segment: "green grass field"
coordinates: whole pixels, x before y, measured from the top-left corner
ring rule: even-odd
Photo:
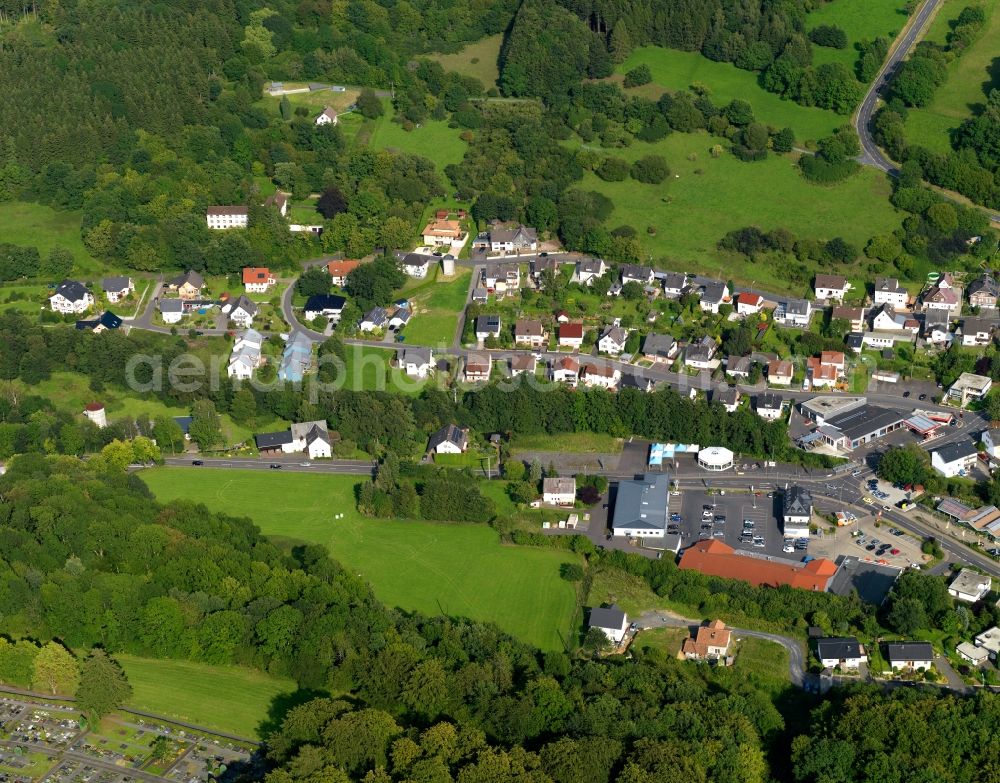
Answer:
[[[984,106],[989,89],[1000,87],[1000,78],[993,64],[998,56],[997,41],[1000,37],[1000,13],[996,13],[996,3],[988,3],[983,6],[988,15],[987,24],[977,40],[958,58],[948,65],[946,83],[938,88],[929,106],[910,110],[906,122],[906,138],[909,143],[927,147],[938,153],[945,153],[951,149],[950,134],[972,115],[977,107]],[[944,42],[952,22],[966,5],[975,4],[968,0],[948,0],[938,13],[928,32],[928,39],[940,43]]]
[[[885,36],[893,41],[908,19],[905,8],[905,3],[900,0],[833,0],[818,7],[807,16],[807,26],[810,30],[821,25],[833,25],[839,27],[847,34],[848,46],[841,50],[813,45],[813,61],[816,65],[832,62],[842,63],[853,72],[858,59],[858,50],[854,47],[863,39],[873,40],[879,36]]]
[[[461,162],[467,145],[458,137],[461,131],[456,128],[450,128],[446,120],[427,120],[411,131],[407,131],[398,123],[392,122],[392,109],[386,101],[386,113],[375,122],[367,143],[375,149],[390,149],[422,156],[434,161],[440,172],[449,164]]]
[[[770,155],[764,162],[744,163],[728,152],[714,159],[709,150],[718,140],[706,134],[673,134],[655,144],[636,143],[626,149],[607,152],[631,160],[654,152],[665,156],[674,175],[660,185],[640,184],[631,179],[621,182],[606,182],[589,172],[577,187],[602,192],[614,202],[615,209],[608,227],[626,224],[635,227],[645,248],[656,258],[665,258],[704,273],[719,273],[744,283],[754,282],[777,291],[789,291],[789,283],[774,266],[721,257],[715,245],[727,231],[754,224],[766,231],[781,226],[799,236],[822,239],[840,236],[861,247],[873,234],[887,232],[898,226],[899,218],[889,202],[890,186],[884,174],[865,168],[842,183],[831,186],[814,185],[805,180],[791,157]],[[648,225],[656,228],[656,236],[646,234]]]
[[[466,302],[471,271],[467,268],[456,268],[456,274],[451,278],[443,278],[437,266],[427,280],[410,292],[402,291],[412,302],[416,312],[403,331],[408,344],[435,346],[451,344]]]
[[[580,561],[571,553],[553,550],[502,546],[492,528],[477,525],[365,519],[355,510],[354,489],[360,478],[352,476],[227,470],[223,475],[208,469],[160,468],[140,474],[159,499],[191,498],[219,511],[245,510],[264,533],[285,539],[323,543],[334,557],[370,582],[378,598],[387,604],[430,614],[447,614],[491,622],[527,642],[545,649],[559,649],[568,638],[575,601],[574,588],[558,576],[561,563]],[[344,513],[344,519],[333,520],[334,513]]]
[[[25,285],[11,284],[0,285],[0,311],[14,310],[25,314],[37,316],[40,310],[47,305],[47,298],[51,293],[47,286],[42,284],[29,284]]]
[[[0,243],[37,247],[43,258],[55,247],[61,247],[71,252],[74,258],[74,272],[82,276],[106,271],[102,265],[91,256],[84,246],[80,234],[81,212],[55,210],[42,204],[14,201],[0,203]]]
[[[699,83],[708,87],[710,97],[716,105],[724,105],[735,98],[745,99],[752,105],[756,118],[775,127],[792,127],[798,140],[818,139],[828,135],[836,128],[848,122],[848,118],[826,110],[810,107],[804,107],[766,91],[758,85],[756,74],[736,68],[733,64],[712,61],[695,52],[684,52],[657,47],[642,47],[635,50],[616,70],[621,75],[641,64],[649,65],[653,78],[653,84],[627,91],[654,97],[658,94],[657,87],[674,91],[688,89],[692,84]]]
[[[346,111],[348,107],[354,104],[361,91],[355,89],[348,89],[343,92],[334,92],[327,90],[293,94],[287,95],[288,100],[293,109],[300,106],[308,107],[311,120],[327,107],[333,108],[338,113]],[[283,96],[271,96],[265,89],[263,95],[263,102],[266,108],[276,116],[280,113],[280,103]],[[290,89],[300,86],[306,86],[305,83],[284,82],[286,89]]]
[[[483,85],[487,89],[496,85],[499,77],[498,60],[503,37],[500,33],[468,44],[457,53],[432,55],[434,59],[447,71],[454,71],[463,75],[477,78]]]
[[[133,697],[128,706],[252,739],[259,738],[258,727],[268,716],[272,703],[278,697],[291,695],[297,688],[295,681],[277,678],[249,668],[234,666],[216,666],[185,661],[143,658],[126,655],[117,655],[133,689]]]

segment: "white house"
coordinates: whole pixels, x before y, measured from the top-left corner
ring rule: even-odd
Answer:
[[[242,271],[242,280],[245,290],[249,293],[266,293],[270,288],[276,284],[276,278],[267,268],[253,267],[245,267]]]
[[[590,287],[595,279],[603,277],[607,270],[607,264],[602,258],[583,257],[576,263],[573,277],[573,281]]]
[[[907,290],[899,284],[898,278],[880,277],[876,279],[873,295],[873,304],[878,305],[887,304],[893,307],[905,307],[908,301],[909,297]]]
[[[223,313],[227,313],[230,321],[238,326],[242,328],[249,328],[252,324],[254,318],[258,311],[258,306],[244,295],[241,295],[234,303],[223,306]]]
[[[701,310],[705,312],[718,313],[719,308],[722,304],[730,299],[730,291],[727,283],[719,281],[710,281],[702,287],[699,304]]]
[[[765,420],[772,421],[778,418],[782,415],[783,398],[779,395],[770,393],[761,393],[755,399],[755,409],[758,415]]]
[[[825,668],[857,669],[861,664],[867,662],[867,656],[856,638],[852,637],[832,637],[817,640],[816,647],[816,652],[821,664]]]
[[[592,387],[598,387],[610,390],[615,388],[621,379],[621,372],[615,367],[607,365],[590,363],[582,364],[580,375],[580,380],[585,386]]]
[[[56,288],[54,294],[49,297],[50,307],[53,311],[65,314],[85,312],[96,303],[93,294],[80,282],[66,279],[62,281]]]
[[[159,310],[164,323],[169,324],[175,324],[181,321],[183,314],[183,302],[178,299],[161,299],[158,305]]]
[[[131,278],[126,276],[105,277],[101,283],[103,292],[110,303],[116,303],[128,296],[134,291],[134,284]]]
[[[247,206],[209,206],[206,211],[207,228],[214,230],[226,230],[236,228],[247,228],[249,211]]]
[[[782,501],[782,507],[783,535],[788,538],[807,538],[809,534],[809,526],[812,516],[812,501],[811,492],[807,489],[798,485],[794,485],[785,490]]]
[[[255,443],[261,455],[306,453],[311,459],[328,458],[332,456],[331,438],[325,419],[292,424],[288,430],[254,435]]]
[[[652,284],[654,277],[654,271],[651,267],[629,264],[625,264],[620,268],[621,276],[621,283],[623,286],[628,283],[633,282],[638,283],[644,287]]]
[[[807,327],[811,318],[812,312],[812,305],[810,301],[805,299],[790,299],[785,302],[783,307],[776,308],[775,315],[775,319],[787,326]]]
[[[892,670],[907,670],[930,669],[933,665],[933,650],[931,644],[927,642],[899,642],[887,644],[887,657]]]
[[[431,265],[436,259],[432,256],[419,253],[407,253],[400,262],[400,267],[404,273],[413,278],[420,279],[426,276]]]
[[[317,294],[309,297],[304,308],[305,320],[310,321],[319,316],[323,316],[333,323],[339,323],[344,308],[346,304],[346,300],[343,296],[326,294]]]
[[[468,449],[468,428],[460,428],[453,424],[448,424],[430,436],[428,444],[428,452],[439,454],[462,454]]]
[[[996,428],[992,428],[982,432],[980,439],[984,444],[987,454],[994,459],[1000,459],[1000,429]]]
[[[576,479],[571,477],[548,477],[543,480],[543,502],[548,505],[573,506],[576,498]]]
[[[582,346],[584,334],[584,328],[581,322],[564,323],[559,326],[558,333],[559,346],[575,350],[579,350]]]
[[[736,305],[737,313],[744,316],[758,314],[762,309],[764,302],[764,298],[759,294],[748,292],[742,292],[736,296]]]
[[[713,392],[713,400],[720,403],[728,413],[732,413],[737,410],[741,396],[739,391],[735,389],[724,388]]]
[[[687,284],[687,276],[683,273],[668,272],[663,275],[662,283],[664,295],[669,298],[677,298],[681,296]]]
[[[975,466],[977,458],[977,451],[975,445],[969,441],[951,443],[931,451],[931,464],[933,468],[946,477],[964,476]]]
[[[427,378],[434,368],[433,355],[433,349],[414,346],[400,349],[397,355],[397,361],[398,367],[411,377],[421,379]]]
[[[388,326],[389,318],[386,309],[382,307],[374,307],[363,316],[358,325],[359,331],[366,332],[373,332],[386,329]]]
[[[992,582],[990,577],[963,567],[948,586],[948,593],[955,599],[969,603],[974,603],[980,600],[988,594],[992,588]]]
[[[521,347],[542,348],[547,342],[548,336],[542,323],[538,320],[524,319],[518,319],[515,324],[514,331],[514,340],[516,345]]]
[[[490,249],[492,253],[506,253],[537,250],[538,244],[537,230],[533,228],[520,225],[506,227],[495,222],[489,231]]]
[[[986,346],[990,344],[993,334],[997,327],[997,322],[981,318],[965,317],[955,334],[961,336],[961,342],[964,347]]]
[[[994,626],[975,636],[974,642],[977,647],[985,648],[988,652],[990,658],[995,662],[1000,658],[1000,627]]]
[[[249,328],[245,333],[238,336],[234,344],[227,370],[228,377],[243,380],[249,380],[255,370],[264,364],[264,358],[261,350],[263,339],[259,332]]]
[[[836,275],[817,274],[815,280],[814,285],[815,299],[829,301],[831,300],[842,301],[851,287],[846,278]]]
[[[476,340],[480,343],[491,337],[498,339],[501,333],[502,323],[500,316],[495,314],[485,314],[477,317],[474,327]]]
[[[644,341],[642,351],[644,358],[650,361],[669,364],[672,363],[677,356],[679,351],[679,346],[675,339],[670,335],[658,334],[652,333],[647,335]]]
[[[577,359],[569,356],[559,358],[552,363],[551,370],[551,378],[553,382],[565,383],[574,387],[577,385],[579,379],[580,365]]]
[[[314,122],[316,126],[331,125],[338,125],[338,115],[331,107],[325,107],[323,111],[315,118]]]
[[[619,355],[625,350],[625,346],[629,335],[628,331],[619,326],[610,326],[603,332],[598,341],[598,349],[600,352],[615,356]]]
[[[959,377],[949,388],[947,394],[950,399],[959,400],[963,407],[970,401],[983,399],[989,392],[992,386],[992,381],[990,377],[964,372]]]
[[[697,369],[714,369],[720,362],[715,358],[718,347],[715,341],[712,337],[705,335],[696,343],[692,343],[686,347],[684,357],[684,365]]]
[[[464,371],[464,380],[468,383],[476,383],[485,382],[489,380],[492,373],[492,357],[490,353],[469,353],[466,357]]]
[[[623,641],[629,625],[627,615],[619,608],[614,605],[610,607],[599,607],[591,609],[588,626],[600,630],[613,644],[618,645]]]

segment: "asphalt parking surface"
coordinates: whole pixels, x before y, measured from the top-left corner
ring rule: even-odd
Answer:
[[[765,493],[755,496],[745,492],[724,495],[693,491],[687,491],[679,496],[671,496],[670,512],[681,514],[682,549],[702,540],[703,506],[712,506],[711,518],[703,521],[712,524],[711,537],[720,540],[736,549],[766,555],[797,559],[806,554],[808,550],[798,550],[794,553],[782,553],[784,543],[777,512],[777,498],[768,498]],[[739,541],[745,519],[754,520],[753,534],[764,537],[765,543],[763,547]],[[725,523],[715,523],[714,516],[725,516]],[[721,538],[718,533],[725,534]]]

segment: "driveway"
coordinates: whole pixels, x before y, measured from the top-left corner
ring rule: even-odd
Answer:
[[[740,628],[732,628],[733,633],[738,637],[751,637],[765,640],[781,645],[789,652],[789,673],[792,684],[802,688],[805,676],[804,655],[802,644],[797,640],[793,638],[771,633]],[[649,629],[661,627],[675,627],[692,629],[702,625],[701,621],[685,618],[664,610],[654,610],[642,614],[637,621],[639,627],[643,629]]]

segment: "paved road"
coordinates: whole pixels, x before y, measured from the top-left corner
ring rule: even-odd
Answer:
[[[373,475],[374,463],[369,460],[357,460],[335,459],[312,462],[301,455],[263,456],[259,458],[216,458],[197,455],[189,457],[168,457],[163,460],[167,466],[191,467],[195,461],[203,463],[199,467],[211,469],[270,470],[273,464],[280,464],[282,469],[291,472],[347,474],[358,475]]]
[[[899,172],[896,165],[885,155],[872,138],[870,124],[882,91],[887,86],[900,63],[905,59],[922,36],[927,24],[943,0],[924,0],[918,11],[896,41],[882,68],[871,84],[854,118],[854,123],[861,142],[862,154],[859,160],[863,164],[873,166],[887,173],[894,175]]]
[[[776,634],[741,628],[732,628],[733,633],[738,637],[751,637],[766,640],[781,645],[789,652],[789,673],[792,684],[802,688],[805,676],[804,651],[801,642],[793,638]],[[653,610],[642,614],[637,621],[639,627],[643,629],[649,629],[661,627],[677,627],[689,629],[695,626],[702,625],[700,621],[678,616],[665,610]]]

